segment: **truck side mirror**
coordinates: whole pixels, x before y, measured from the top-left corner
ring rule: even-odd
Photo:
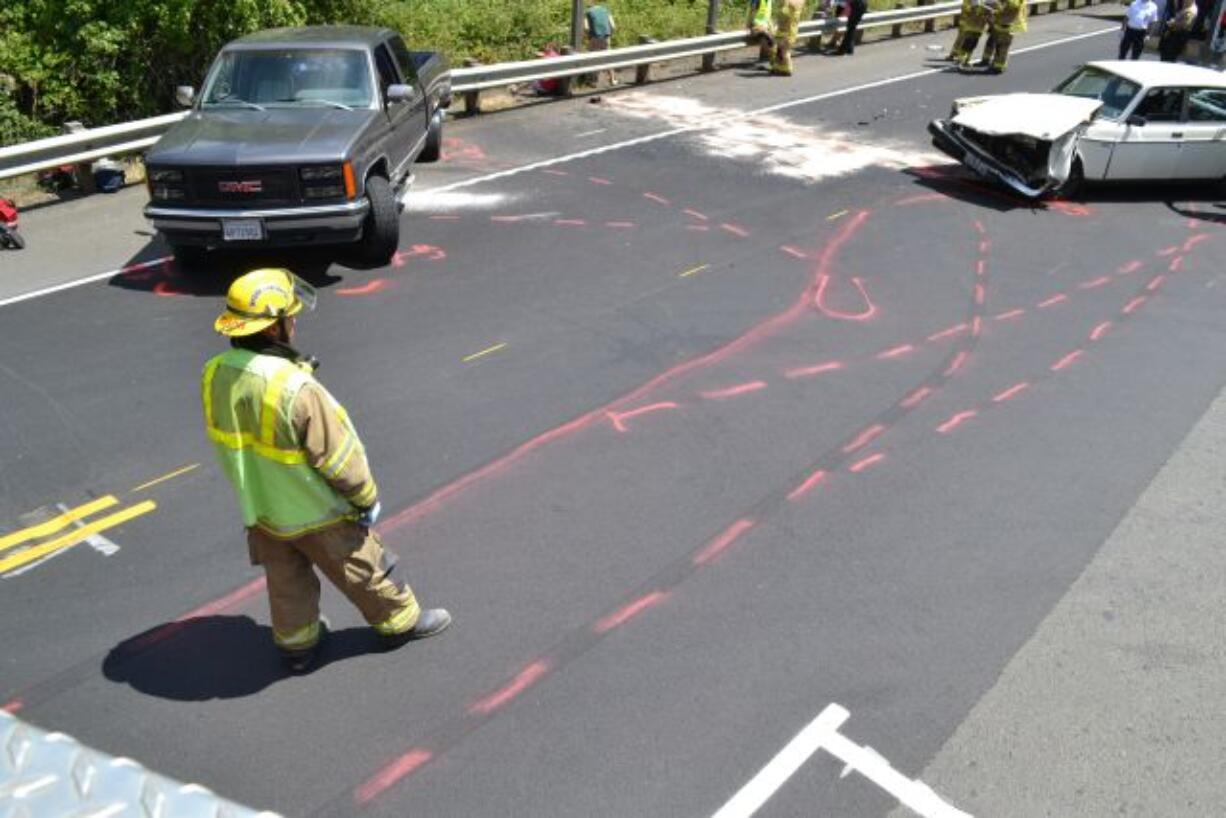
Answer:
[[[195,97],[195,89],[191,86],[178,86],[175,90],[175,100],[178,105],[187,108],[193,105]]]
[[[417,92],[414,86],[403,84],[392,84],[387,87],[386,94],[386,99],[389,104],[396,104],[413,101],[417,97]]]
[[[1143,126],[1147,124],[1147,119],[1143,116],[1133,114],[1126,119],[1126,124],[1130,126]]]

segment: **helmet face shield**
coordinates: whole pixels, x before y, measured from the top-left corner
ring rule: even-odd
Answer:
[[[295,274],[289,273],[296,298],[307,311],[314,311],[318,301],[316,288]]]

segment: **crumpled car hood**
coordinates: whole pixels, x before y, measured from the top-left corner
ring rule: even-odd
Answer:
[[[1052,141],[1072,131],[1089,120],[1103,103],[1099,100],[1056,94],[1019,93],[961,100],[958,113],[952,118],[954,123],[986,135],[1003,136],[1027,136],[1039,140]]]

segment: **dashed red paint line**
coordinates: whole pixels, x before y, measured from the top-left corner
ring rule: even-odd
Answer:
[[[1145,289],[1151,293],[1160,287],[1167,277],[1163,274],[1159,274],[1148,282]]]
[[[1009,400],[1027,389],[1031,385],[1027,382],[1021,382],[999,393],[992,398],[993,401],[999,403]]]
[[[849,454],[865,446],[881,434],[886,431],[886,426],[880,424],[876,424],[864,430],[854,439],[844,446],[842,450],[844,454]]]
[[[1158,257],[1169,257],[1180,251],[1180,245],[1171,245],[1157,252]]]
[[[720,400],[738,396],[767,388],[768,384],[765,381],[758,380],[720,389],[700,392],[701,397],[708,399]]]
[[[862,459],[850,465],[848,470],[853,473],[859,473],[881,462],[885,459],[885,455],[879,452]]]
[[[1108,330],[1112,327],[1112,321],[1104,321],[1094,327],[1089,336],[1091,341],[1097,341],[1106,334]]]
[[[624,433],[628,431],[624,421],[643,415],[659,411],[674,409],[678,409],[679,405],[671,400],[652,404],[623,412],[608,411],[606,414],[617,431]]]
[[[645,192],[641,195],[645,198],[663,205],[669,205],[670,201],[664,197],[652,192]]]
[[[549,673],[550,667],[549,662],[541,658],[525,666],[509,684],[474,703],[470,708],[470,713],[477,715],[488,715],[504,706],[522,694]]]
[[[817,470],[807,478],[786,496],[789,501],[796,501],[805,495],[826,478],[827,474],[824,470]]]
[[[1147,300],[1147,296],[1138,296],[1130,301],[1123,307],[1122,312],[1124,314],[1131,314],[1143,304]]]
[[[925,386],[918,389],[902,400],[899,405],[904,408],[912,408],[934,392],[932,388]]]
[[[967,352],[964,350],[958,352],[951,363],[943,373],[946,377],[950,376],[959,370],[965,362],[968,356]]]
[[[592,176],[594,177],[589,177],[589,181],[594,184],[607,186],[613,184],[611,180],[601,177],[596,177]]]
[[[1026,310],[1022,308],[1017,308],[1012,310],[1000,313],[993,317],[995,320],[1002,321],[1017,318],[1025,314]]]
[[[439,221],[458,221],[462,218],[458,215],[444,214],[436,214],[429,216],[430,220]]]
[[[928,341],[933,342],[957,335],[967,330],[968,326],[965,322],[937,332],[927,337]]]
[[[1083,282],[1078,285],[1078,289],[1087,290],[1103,286],[1111,282],[1111,278],[1108,276],[1103,276]]]
[[[710,218],[702,213],[688,208],[683,210],[684,214],[702,221],[706,221]]]
[[[605,222],[605,226],[611,228],[626,229],[635,227],[635,223],[628,221],[609,221]]]
[[[974,300],[976,304],[982,306],[984,303],[986,295],[985,288],[980,284],[976,284],[974,288]]]
[[[915,347],[911,344],[903,344],[883,351],[877,354],[876,358],[880,360],[885,360],[900,357],[910,352],[914,351]]]
[[[1140,260],[1135,259],[1126,263],[1116,270],[1117,275],[1125,275],[1133,273],[1142,268],[1145,264]]]
[[[986,228],[981,220],[976,220],[972,223],[975,229],[980,235],[986,234]]]
[[[977,416],[978,412],[975,410],[967,410],[956,413],[944,422],[936,427],[936,431],[942,434],[947,434],[966,421]]]
[[[1182,268],[1184,261],[1184,256],[1180,255],[1173,258],[1168,266],[1168,271],[1173,273],[1178,271]]]
[[[420,748],[413,748],[387,765],[355,790],[353,796],[356,803],[365,805],[398,782],[408,776],[431,760],[434,756],[430,751]]]
[[[981,277],[985,276],[986,272],[986,260],[982,259],[978,259],[976,263],[975,273],[977,277]]]
[[[753,519],[742,518],[731,525],[713,539],[692,558],[693,565],[703,565],[710,561],[728,548],[747,531],[754,527],[756,523]]]
[[[162,641],[183,628],[190,620],[215,615],[237,606],[251,597],[263,591],[266,587],[266,577],[259,577],[216,600],[202,605],[183,614],[173,621],[155,629],[127,644],[131,649],[142,649]]]
[[[976,338],[981,335],[982,327],[982,320],[981,316],[977,315],[973,317],[971,324],[971,335]]]
[[[584,226],[587,224],[586,220],[580,219],[555,219],[553,224],[560,226]]]
[[[749,237],[749,231],[739,225],[732,223],[721,223],[720,228],[728,232],[741,238]]]
[[[658,591],[653,591],[621,608],[596,622],[592,629],[598,634],[604,634],[624,624],[644,611],[661,603],[668,597],[666,593]]]
[[[686,230],[698,232],[708,232],[710,228],[706,225],[699,225],[692,224],[684,226]]]
[[[829,372],[843,369],[844,365],[840,362],[835,361],[831,361],[815,365],[791,369],[784,372],[786,378],[793,379],[810,377]]]
[[[1037,308],[1046,308],[1063,302],[1068,300],[1068,296],[1063,293],[1059,293],[1038,303]]]
[[[800,259],[804,259],[808,257],[806,253],[790,245],[785,245],[780,247],[781,251],[794,257]]]
[[[568,172],[555,169],[547,168],[541,172],[551,175],[564,177],[570,175]]]
[[[1181,249],[1185,254],[1202,242],[1207,240],[1211,237],[1209,233],[1198,233],[1189,237],[1182,245]]]
[[[1051,365],[1050,369],[1054,372],[1063,370],[1072,364],[1084,354],[1084,350],[1075,350],[1060,359]]]
[[[986,239],[981,240],[978,246],[978,252],[981,254],[986,254],[990,250],[991,246],[991,242]]]

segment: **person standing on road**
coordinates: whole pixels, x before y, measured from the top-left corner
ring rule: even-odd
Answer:
[[[314,377],[315,361],[292,348],[296,314],[315,305],[314,289],[286,269],[262,269],[238,277],[228,289],[226,310],[215,320],[215,331],[231,339],[231,348],[208,361],[202,375],[202,397],[205,425],[223,471],[236,490],[253,564],[262,565],[266,575],[274,641],[291,671],[301,672],[309,668],[325,630],[319,614],[320,585],[314,569],[321,571],[359,610],[387,649],[439,633],[452,622],[444,609],[422,610],[410,586],[394,584],[389,577],[395,566],[372,529],[381,511],[378,494],[363,445],[346,411]]]
[[[867,0],[847,0],[848,13],[846,26],[841,43],[834,55],[841,56],[854,54],[855,43],[859,24],[867,9]]]
[[[1181,57],[1190,38],[1199,12],[1198,8],[1194,0],[1182,0],[1178,10],[1167,24],[1159,43],[1160,60],[1164,62],[1175,62]]]
[[[1121,60],[1127,59],[1138,60],[1144,47],[1145,38],[1158,19],[1158,8],[1154,0],[1133,0],[1127,10],[1117,58]]]
[[[772,10],[772,0],[750,0],[748,21],[749,43],[757,42],[759,46],[758,63],[766,63],[771,60],[774,47],[774,40]]]
[[[587,51],[592,52],[609,50],[612,37],[616,29],[615,20],[607,8],[599,3],[588,7],[585,12],[584,19],[584,28],[587,38]],[[618,84],[615,72],[610,69],[607,73],[609,85],[614,86]],[[599,83],[599,74],[596,74],[596,82]]]
[[[793,72],[792,49],[799,35],[799,24],[804,12],[804,0],[781,0],[778,17],[776,49],[771,64],[771,73],[780,76],[791,76]]]
[[[1000,7],[993,16],[988,46],[984,56],[989,62],[987,74],[1001,74],[1006,70],[1009,53],[1015,34],[1027,32],[1027,12],[1026,0],[1002,0]]]
[[[981,36],[991,25],[993,6],[982,0],[965,0],[959,17],[958,34],[948,58],[957,64],[958,69],[968,68]],[[985,59],[989,53],[985,48]]]

